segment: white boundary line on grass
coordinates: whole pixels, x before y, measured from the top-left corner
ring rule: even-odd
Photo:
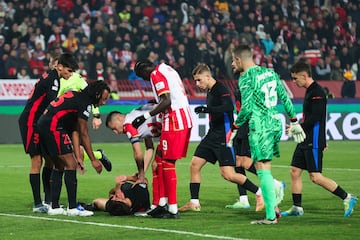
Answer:
[[[207,234],[203,234],[199,233],[184,231],[173,230],[157,228],[139,227],[126,225],[110,224],[104,223],[90,222],[86,222],[74,220],[60,219],[54,218],[42,217],[26,215],[8,214],[4,213],[0,213],[0,216],[10,217],[23,218],[34,219],[52,221],[61,222],[72,223],[88,225],[92,225],[104,227],[120,228],[129,229],[160,232],[173,233],[183,235],[187,235],[200,237],[217,239],[238,240],[247,240],[242,238],[237,238]]]

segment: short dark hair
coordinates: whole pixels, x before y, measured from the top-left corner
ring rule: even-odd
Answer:
[[[311,66],[305,62],[303,61],[299,61],[297,62],[290,68],[290,72],[293,73],[306,72],[310,78],[312,75]]]
[[[119,216],[130,215],[131,213],[131,208],[127,205],[124,203],[119,201],[109,200],[106,203],[105,207],[105,211],[109,212],[110,215],[115,216]]]
[[[141,76],[141,72],[144,71],[145,68],[152,68],[154,67],[154,63],[147,59],[140,59],[142,60],[138,60],[135,65],[134,68],[135,73],[139,76]]]
[[[109,127],[109,122],[111,122],[113,117],[118,114],[119,114],[123,115],[124,114],[118,111],[112,111],[107,115],[106,119],[105,124],[106,122],[106,127]]]
[[[79,67],[76,59],[74,55],[70,53],[64,53],[59,56],[58,63],[59,64],[63,65],[65,67],[72,69],[74,71],[78,69],[79,69]]]

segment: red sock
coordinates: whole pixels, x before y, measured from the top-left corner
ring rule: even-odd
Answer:
[[[177,204],[177,191],[176,193],[177,187],[177,179],[175,165],[175,161],[170,162],[170,161],[163,160],[164,184],[165,182],[165,191],[168,198],[168,204]]]
[[[158,199],[166,197],[165,192],[164,180],[163,167],[162,159],[158,156],[156,154],[155,159],[155,160],[157,164],[157,170],[156,168],[157,175],[158,195]]]
[[[157,206],[159,203],[160,198],[159,193],[159,188],[158,175],[156,170],[153,170],[152,172],[153,176],[152,181],[152,193],[153,197],[152,204],[153,205]]]

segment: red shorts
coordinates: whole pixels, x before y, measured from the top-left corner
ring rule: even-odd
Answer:
[[[186,157],[191,132],[191,128],[190,128],[179,131],[162,131],[160,138],[159,146],[158,149],[161,150],[162,154],[162,159],[177,160]]]

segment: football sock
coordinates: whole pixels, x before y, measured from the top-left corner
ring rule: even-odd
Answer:
[[[248,171],[256,175],[257,175],[256,169],[254,165],[254,163],[249,167],[250,168],[246,170]]]
[[[264,200],[266,213],[266,219],[270,220],[274,220],[276,217],[274,209],[275,209],[276,203],[276,198],[275,193],[274,182],[273,177],[270,170],[257,170],[257,172],[260,182],[260,184]]]
[[[190,188],[191,199],[199,199],[199,193],[200,187],[200,183],[190,183],[189,189]]]
[[[98,160],[102,158],[102,155],[100,151],[93,151],[93,153],[96,159],[98,159]],[[85,150],[84,153],[84,160],[90,160],[90,159],[87,153],[86,152]]]
[[[159,186],[158,179],[157,170],[153,170],[152,173],[152,192],[153,196],[152,205],[156,206],[159,205],[160,196],[159,195]]]
[[[297,194],[293,193],[292,196],[293,201],[293,205],[296,206],[301,207],[302,205],[302,196],[301,192],[300,194]]]
[[[336,189],[332,192],[333,194],[339,197],[343,200],[347,197],[347,193],[338,185]]]
[[[52,170],[51,168],[43,167],[42,174],[42,179],[44,191],[44,195],[45,195],[44,199],[45,203],[49,204],[51,201],[50,183],[50,179]]]
[[[68,199],[68,204],[69,209],[76,208],[76,203],[77,185],[76,170],[65,170],[64,173],[64,181],[66,186]]]
[[[41,199],[40,188],[40,174],[38,173],[36,174],[29,174],[29,179],[32,190],[34,202],[34,206],[42,203]]]
[[[258,190],[259,188],[253,183],[248,179],[246,179],[246,180],[242,186],[247,190],[248,190],[255,194]]]
[[[166,196],[168,197],[168,203],[171,204],[177,204],[177,192],[176,194],[177,186],[177,179],[175,166],[175,162],[173,161],[168,161],[164,160],[163,162],[164,182]]]
[[[162,201],[163,198],[164,200],[166,196],[165,194],[164,177],[163,168],[163,164],[161,158],[157,155],[155,156],[155,160],[157,163],[157,170],[156,168],[158,181],[159,201],[159,205],[161,206],[164,206],[167,202]]]
[[[238,191],[240,196],[247,195],[246,189],[241,185],[239,184],[237,184]],[[245,169],[242,167],[235,167],[235,172],[238,173],[242,174],[242,175],[246,176]]]
[[[50,180],[51,196],[52,208],[58,208],[60,207],[59,203],[60,193],[61,195],[62,181],[62,177],[64,172],[56,170],[52,170]]]

